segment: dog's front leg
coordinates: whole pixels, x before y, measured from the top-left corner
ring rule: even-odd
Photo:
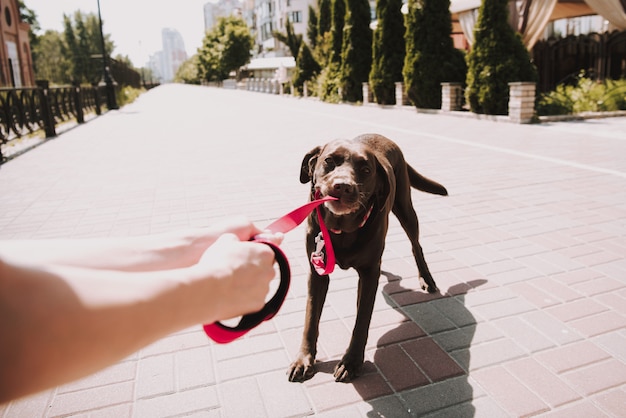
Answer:
[[[319,324],[323,307],[329,286],[329,275],[320,276],[313,270],[309,276],[308,289],[308,296],[306,310],[305,325],[300,350],[294,362],[290,365],[287,373],[290,382],[301,382],[310,379],[315,373],[315,359],[317,351],[317,341],[319,334]]]
[[[336,367],[334,373],[335,380],[338,382],[348,382],[359,375],[364,361],[364,352],[368,337],[370,323],[377,291],[380,274],[380,265],[375,267],[364,269],[357,269],[359,277],[356,320],[351,339],[350,344],[340,363]]]

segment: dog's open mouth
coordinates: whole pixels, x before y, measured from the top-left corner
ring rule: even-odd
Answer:
[[[335,215],[339,216],[348,215],[354,213],[358,210],[360,206],[358,202],[353,200],[339,197],[337,197],[338,200],[329,201],[324,203],[325,207],[331,212]]]

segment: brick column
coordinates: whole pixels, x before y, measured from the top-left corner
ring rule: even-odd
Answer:
[[[369,104],[369,86],[367,82],[363,82],[362,84],[362,88],[363,102],[364,105]]]
[[[530,123],[534,116],[535,111],[534,107],[535,103],[535,96],[536,84],[533,82],[513,82],[509,84],[509,119],[515,123]]]
[[[401,82],[395,82],[395,92],[396,106],[401,107],[406,103],[408,103],[407,97],[403,87],[403,83]]]
[[[442,93],[442,100],[441,111],[456,111],[461,110],[462,106],[462,84],[457,82],[447,82],[441,83]]]

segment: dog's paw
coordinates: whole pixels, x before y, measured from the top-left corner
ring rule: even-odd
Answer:
[[[312,355],[304,355],[300,354],[296,360],[290,365],[287,371],[288,380],[292,382],[302,382],[308,380],[314,376],[316,371],[314,366],[315,360]]]
[[[363,365],[363,360],[358,361],[350,360],[347,355],[335,366],[334,374],[333,374],[336,382],[348,383],[359,376],[361,372]]]
[[[430,279],[430,283],[422,277],[420,275],[419,279],[422,290],[426,291],[429,293],[435,293],[439,291],[439,290],[435,283],[433,279]]]

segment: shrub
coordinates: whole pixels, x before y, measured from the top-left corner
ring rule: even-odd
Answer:
[[[476,113],[495,114],[508,114],[509,82],[530,81],[537,81],[537,75],[536,70],[530,60],[530,56],[519,35],[511,27],[508,22],[508,0],[483,0],[479,12],[474,34],[475,42],[472,49],[468,55],[468,67],[466,97],[472,111]]]
[[[395,82],[402,82],[402,70],[405,52],[405,42],[404,37],[405,31],[404,18],[401,12],[402,0],[378,0],[376,4],[376,10],[378,25],[373,34],[372,55],[372,65],[369,77],[369,83],[378,104],[395,104]]]
[[[314,78],[321,70],[320,66],[314,58],[309,46],[304,42],[302,41],[296,62],[296,66],[293,77],[293,81],[294,87],[298,92],[302,93],[304,83]]]
[[[341,66],[341,83],[344,99],[350,102],[362,101],[362,83],[368,81],[371,66],[372,56],[372,32],[370,28],[371,19],[370,8],[368,0],[347,0],[347,11],[344,29]]]
[[[584,112],[598,112],[607,111],[626,110],[626,79],[618,80],[607,80],[603,82],[597,82],[580,74],[575,85],[560,85],[553,91],[539,96],[536,104],[537,114],[541,116],[574,114]]]
[[[403,72],[408,97],[415,106],[421,108],[441,109],[441,82],[461,82],[465,80],[467,68],[463,53],[455,48],[451,36],[452,29],[451,16],[449,10],[450,2],[439,0],[409,0],[409,12],[407,16],[406,45],[406,53]]]
[[[141,94],[145,92],[144,88],[139,89],[129,86],[124,86],[121,88],[116,90],[116,98],[118,106],[121,107],[127,104],[134,102]]]

